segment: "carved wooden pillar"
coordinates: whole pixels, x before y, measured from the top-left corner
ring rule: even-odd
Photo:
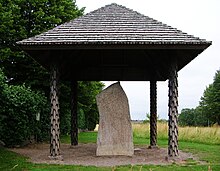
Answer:
[[[149,148],[156,148],[157,146],[157,82],[153,80],[154,81],[150,81],[150,144]]]
[[[77,119],[78,121],[77,114],[77,88],[78,86],[77,81],[71,81],[71,145],[78,145],[78,124]]]
[[[177,79],[178,75],[177,70],[177,66],[175,62],[171,67],[170,69],[169,84],[169,103],[168,105],[169,109],[168,113],[169,117],[168,125],[169,123],[168,138],[168,156],[170,157],[174,157],[179,155],[178,152],[178,122],[177,118],[178,114],[178,81]]]
[[[51,127],[50,144],[50,157],[53,159],[55,159],[60,156],[60,128],[59,124],[60,124],[59,112],[60,108],[59,109],[58,91],[58,83],[59,79],[58,70],[56,66],[53,66],[51,70],[51,90],[50,94],[51,102]]]

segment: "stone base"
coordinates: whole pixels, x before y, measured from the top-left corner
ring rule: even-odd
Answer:
[[[63,161],[63,156],[61,155],[57,155],[59,156],[47,156],[50,158],[48,159],[55,160]]]
[[[134,153],[134,149],[132,145],[131,147],[131,143],[127,143],[123,144],[120,144],[111,146],[109,145],[104,145],[97,147],[96,155],[99,156],[108,156],[119,155],[132,156]]]

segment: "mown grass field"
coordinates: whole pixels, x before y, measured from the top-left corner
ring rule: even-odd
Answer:
[[[196,161],[190,160],[186,164],[182,165],[176,165],[176,164],[165,166],[143,165],[129,166],[107,167],[80,166],[62,165],[33,164],[27,161],[27,158],[24,157],[9,151],[6,149],[0,148],[0,170],[5,171],[9,170],[22,171],[56,171],[60,170],[69,171],[76,171],[80,170],[85,171],[112,171],[116,170],[123,171],[173,171],[171,170],[178,171],[208,171],[209,166],[212,171],[220,171],[220,127],[211,127],[207,128],[201,127],[179,127],[179,148],[184,151],[190,152],[197,156],[201,160],[205,161],[205,164],[198,164]],[[149,144],[149,124],[133,124],[134,144],[139,145],[145,145]],[[158,145],[161,147],[167,147],[167,125],[164,123],[158,123]],[[79,143],[95,143],[97,136],[97,132],[83,132],[79,134]],[[70,139],[69,136],[62,136],[61,140],[63,144],[64,143],[70,143]]]

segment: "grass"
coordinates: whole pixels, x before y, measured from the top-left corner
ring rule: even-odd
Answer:
[[[80,143],[96,143],[97,137],[97,132],[82,132],[78,134],[78,139]],[[65,143],[70,144],[71,140],[70,142],[70,137],[65,135],[62,135],[61,138],[61,143]]]
[[[192,142],[196,142],[210,144],[215,144],[220,145],[220,127],[180,127],[179,130],[179,140]]]
[[[182,150],[186,152],[190,152],[197,155],[198,156],[200,160],[206,161],[207,163],[214,164],[219,164],[220,166],[220,145],[202,144],[203,143],[188,142],[180,141],[179,144],[180,150]]]
[[[3,148],[0,148],[0,171],[74,171],[72,170],[76,171],[80,170],[85,171],[100,171],[111,170],[108,168],[101,167],[103,168],[101,168],[89,166],[78,166],[62,165],[58,165],[52,164],[54,165],[42,164],[34,164],[27,161],[27,158],[26,158],[15,153],[7,150]]]
[[[28,162],[27,163],[27,158],[24,157],[13,152],[11,152],[3,148],[0,148],[0,170],[3,171],[14,170],[18,171],[23,170],[27,170],[32,164]]]
[[[220,145],[220,127],[214,126],[216,127],[179,127],[179,141],[196,142],[206,144],[213,144]],[[150,133],[150,127],[149,123],[145,124],[133,124],[133,127],[134,137],[141,137],[148,138],[148,140],[150,136],[149,131]],[[158,139],[166,139],[167,141],[168,135],[168,127],[167,123],[159,123],[157,124],[158,130]]]
[[[191,127],[187,127],[181,128],[180,126],[179,131],[179,148],[184,151],[193,153],[195,155],[201,160],[208,162],[202,165],[191,159],[188,160],[187,164],[183,165],[176,165],[176,164],[164,166],[144,165],[137,165],[133,166],[129,165],[128,166],[108,167],[81,166],[61,165],[34,164],[27,161],[27,158],[14,153],[3,148],[0,148],[0,171],[6,171],[10,170],[15,171],[56,171],[60,170],[65,171],[112,171],[170,171],[174,170],[177,171],[208,171],[209,165],[213,171],[220,171],[220,149],[219,134],[220,128],[218,127],[207,128]],[[133,126],[134,138],[134,144],[139,145],[145,145],[149,144],[149,124],[134,124]],[[166,124],[158,123],[158,145],[161,147],[167,147],[167,128]],[[79,134],[79,143],[95,143],[97,138],[97,132],[83,132]],[[70,143],[70,140],[69,136],[61,136],[61,143]]]

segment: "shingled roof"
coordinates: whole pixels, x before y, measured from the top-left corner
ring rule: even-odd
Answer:
[[[197,37],[192,36],[165,24],[120,5],[113,3],[105,6],[76,19],[58,26],[48,31],[36,36],[17,42],[17,44],[22,45],[61,45],[84,44],[138,44],[168,44],[170,45],[175,44],[179,45],[188,44],[210,44],[212,43]]]
[[[65,23],[39,35],[17,42],[22,49],[44,67],[49,70],[55,63],[59,69],[63,79],[87,80],[103,80],[140,81],[149,80],[153,79],[163,81],[167,80],[169,76],[170,67],[173,63],[177,63],[178,71],[185,66],[207,48],[212,43],[210,42],[185,33],[153,19],[120,5],[114,3],[105,6],[69,22]]]

